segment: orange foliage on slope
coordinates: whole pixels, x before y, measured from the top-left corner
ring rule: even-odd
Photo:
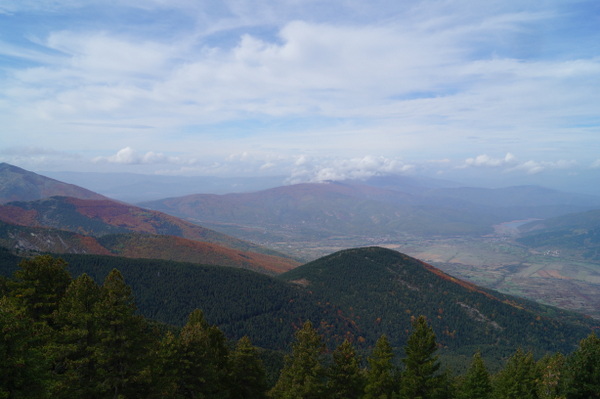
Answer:
[[[463,287],[470,291],[477,292],[482,294],[491,299],[495,300],[500,301],[500,300],[489,293],[485,291],[481,290],[481,288],[476,285],[453,277],[449,275],[429,264],[425,262],[418,260],[425,268],[439,277],[445,280],[450,281]]]
[[[8,223],[17,225],[35,227],[40,225],[37,221],[37,211],[33,210],[26,210],[22,208],[10,205],[2,205],[0,208],[0,220]]]
[[[209,264],[246,268],[258,271],[267,271],[273,273],[282,273],[298,266],[297,262],[288,259],[267,255],[250,252],[244,252],[231,249],[214,244],[195,241],[173,236],[137,235],[131,237],[130,241],[126,243],[125,248],[117,254],[124,257],[144,258],[153,258]]]

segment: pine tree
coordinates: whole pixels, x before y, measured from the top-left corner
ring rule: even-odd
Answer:
[[[103,397],[103,392],[98,383],[98,366],[96,356],[99,346],[99,322],[94,312],[103,295],[101,289],[87,274],[83,274],[72,282],[67,289],[53,317],[54,323],[58,330],[52,351],[56,361],[57,383],[54,390],[53,397],[60,397],[71,398],[75,397],[98,398]]]
[[[391,399],[397,385],[397,372],[393,363],[394,353],[386,335],[382,335],[377,341],[371,355],[368,359],[368,369],[366,375],[365,395],[364,396],[365,399]]]
[[[560,382],[563,371],[565,360],[564,356],[560,353],[555,354],[550,356],[550,355],[544,357],[537,362],[538,376],[537,393],[539,399],[554,399],[560,397]]]
[[[116,398],[122,395],[126,397],[139,395],[140,375],[145,364],[145,360],[150,342],[146,321],[140,316],[135,314],[136,309],[131,290],[118,270],[114,269],[107,276],[102,286],[101,298],[94,308],[94,316],[99,321],[98,332],[99,341],[94,354],[96,360],[100,383],[105,389],[105,395],[110,395]]]
[[[405,368],[401,376],[401,380],[400,384],[402,397],[414,399],[424,399],[437,398],[441,396],[447,387],[444,381],[445,376],[437,374],[440,366],[436,353],[437,347],[435,334],[432,329],[428,324],[424,316],[420,316],[413,323],[413,331],[409,337],[405,350],[406,355],[403,361]]]
[[[567,399],[587,399],[600,398],[600,339],[595,334],[591,334],[580,342],[578,349],[569,356],[567,360],[565,369],[564,388],[565,395]]]
[[[177,337],[171,331],[167,331],[159,342],[152,346],[148,355],[148,364],[144,371],[147,375],[148,389],[147,399],[159,399],[176,398],[177,396],[179,373],[179,358],[177,344]]]
[[[178,372],[177,385],[177,397],[186,398],[229,398],[229,378],[230,374],[228,360],[229,353],[226,340],[222,332],[215,326],[209,325],[204,318],[203,313],[199,310],[195,310],[190,315],[186,324],[183,328],[177,341],[177,368]]]
[[[328,397],[334,399],[357,399],[362,397],[365,385],[364,377],[360,367],[360,359],[351,343],[346,340],[336,348],[332,355],[333,362],[327,371],[328,379],[327,387]]]
[[[71,281],[71,277],[66,269],[67,265],[65,261],[61,259],[56,259],[49,255],[44,255],[29,259],[25,259],[19,263],[19,269],[14,274],[13,279],[8,281],[8,286],[12,297],[16,298],[22,305],[30,317],[37,322],[51,322],[52,313],[57,309],[59,302]]]
[[[497,399],[511,399],[515,398],[524,399],[537,399],[537,385],[538,375],[535,361],[531,352],[526,353],[520,348],[509,358],[504,368],[497,375],[495,386],[495,394]]]
[[[459,399],[486,399],[491,397],[493,390],[490,378],[490,375],[481,356],[480,352],[476,352],[473,358],[470,366],[464,378],[458,396]]]
[[[296,333],[291,355],[285,356],[284,365],[279,378],[276,384],[270,393],[271,398],[292,399],[305,399],[322,398],[326,397],[326,387],[325,370],[323,364],[323,359],[324,347],[321,337],[313,327],[311,322],[307,321],[300,330]]]
[[[17,399],[36,398],[46,398],[50,381],[49,366],[42,349],[44,342],[37,338],[39,328],[25,312],[7,297],[0,297],[0,398],[13,398]]]
[[[231,391],[230,393],[232,398],[247,399],[257,399],[266,398],[267,385],[265,369],[256,349],[251,343],[250,339],[246,335],[238,341],[234,351],[231,354],[231,359],[230,363],[231,371]]]

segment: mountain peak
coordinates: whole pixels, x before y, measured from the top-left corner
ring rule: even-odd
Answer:
[[[37,174],[4,162],[0,164],[0,203],[4,203],[14,201],[27,201],[36,200],[53,196],[66,196],[84,199],[105,199],[106,197],[81,187],[65,183]]]

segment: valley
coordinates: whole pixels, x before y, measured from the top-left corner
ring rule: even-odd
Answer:
[[[257,240],[256,244],[287,254],[301,261],[310,261],[343,249],[375,245],[395,250],[429,263],[454,276],[488,288],[586,314],[600,319],[600,264],[596,261],[585,260],[576,252],[553,249],[538,250],[525,247],[514,240],[518,233],[516,227],[521,223],[515,222],[510,226],[505,224],[496,226],[494,233],[480,237],[421,237],[414,235],[405,234],[400,237],[384,236],[333,236],[315,240],[271,241],[267,239]],[[250,240],[257,237],[250,232],[245,238]],[[219,226],[215,224],[210,227],[219,231]]]

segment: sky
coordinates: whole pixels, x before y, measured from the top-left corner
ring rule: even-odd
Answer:
[[[365,177],[381,174],[413,174],[499,185],[526,184],[588,186],[600,180],[600,3],[596,0],[369,0],[119,0],[0,0],[0,160],[34,171],[128,172],[166,175],[249,176],[285,175],[289,183]]]

